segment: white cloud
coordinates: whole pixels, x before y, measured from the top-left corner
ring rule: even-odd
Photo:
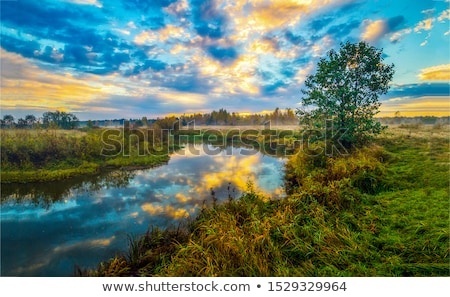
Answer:
[[[64,0],[65,2],[76,3],[74,4],[85,5],[93,5],[99,8],[101,8],[103,7],[102,3],[100,3],[96,0]]]
[[[437,19],[439,22],[443,22],[447,19],[448,21],[450,18],[450,9],[449,9],[442,11],[442,12]]]
[[[411,28],[407,28],[395,32],[391,35],[390,40],[392,42],[397,42],[404,38],[404,37],[412,32],[412,30]]]

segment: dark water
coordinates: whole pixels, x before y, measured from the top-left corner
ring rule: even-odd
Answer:
[[[2,185],[1,192],[1,276],[72,276],[75,265],[85,268],[95,268],[100,261],[106,260],[127,249],[127,235],[137,236],[145,232],[151,226],[164,227],[174,225],[187,216],[194,217],[203,203],[210,204],[212,199],[211,192],[212,188],[219,201],[228,199],[229,195],[238,198],[241,193],[247,189],[248,181],[252,182],[258,191],[275,198],[282,196],[282,171],[284,160],[245,149],[228,147],[224,151],[206,145],[197,155],[193,149],[179,152],[172,156],[168,164],[156,168],[130,171],[110,171],[94,177],[83,177],[60,182],[16,185]]]

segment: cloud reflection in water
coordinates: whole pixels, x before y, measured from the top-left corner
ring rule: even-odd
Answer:
[[[155,168],[124,173],[119,171],[107,174],[102,178],[98,177],[76,181],[65,181],[43,185],[20,185],[20,190],[14,188],[14,184],[2,192],[1,233],[2,247],[1,252],[2,276],[71,276],[75,264],[85,267],[94,268],[99,262],[127,249],[127,235],[138,235],[144,233],[150,225],[163,227],[176,224],[179,219],[194,215],[204,202],[211,203],[211,188],[218,200],[224,202],[232,194],[236,199],[247,187],[247,182],[252,182],[257,190],[269,197],[278,197],[283,194],[281,174],[283,160],[261,154],[257,152],[245,155],[241,154],[242,149],[234,148],[231,156],[229,150],[222,150],[211,157],[204,152],[215,148],[209,147],[199,155],[188,154],[174,154],[167,165]]]

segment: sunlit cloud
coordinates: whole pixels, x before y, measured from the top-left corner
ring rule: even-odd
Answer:
[[[450,102],[447,96],[423,96],[421,97],[398,97],[383,101],[380,107],[380,112],[377,116],[393,116],[396,112],[400,111],[402,115],[407,116],[418,116],[422,115],[433,116],[450,116]]]
[[[428,81],[433,80],[439,80],[450,81],[450,64],[445,64],[441,65],[435,66],[429,68],[421,69],[421,73],[419,75],[419,79]]]
[[[298,101],[298,93],[306,77],[322,57],[331,49],[337,49],[340,42],[362,40],[385,47],[386,58],[396,65],[411,65],[398,70],[394,79],[404,83],[413,83],[423,79],[442,77],[442,73],[413,75],[426,67],[424,56],[416,58],[415,50],[429,47],[436,51],[431,65],[444,64],[443,45],[439,45],[437,36],[447,38],[449,30],[444,28],[450,17],[449,8],[436,2],[433,9],[423,10],[422,6],[412,4],[411,9],[398,12],[398,6],[389,4],[382,10],[370,2],[346,0],[327,1],[309,0],[276,1],[272,0],[156,1],[137,1],[111,2],[96,0],[47,0],[50,5],[42,5],[26,2],[29,7],[22,17],[17,16],[20,9],[12,0],[1,6],[7,9],[2,20],[2,70],[2,107],[9,112],[15,110],[45,111],[53,109],[73,111],[85,120],[92,115],[114,117],[126,117],[162,115],[170,113],[206,112],[223,107],[236,112],[243,110],[256,112],[295,105]],[[10,67],[17,60],[15,69]]]
[[[154,95],[162,99],[167,104],[190,105],[188,106],[196,105],[200,105],[206,100],[206,96],[201,94],[193,93],[178,92],[170,91],[167,90]]]
[[[141,209],[151,215],[160,215],[162,214],[174,219],[179,219],[188,217],[190,213],[195,211],[195,209],[190,209],[189,211],[182,208],[178,208],[178,209],[171,205],[164,205],[166,206],[158,205],[154,205],[150,203],[146,203],[141,206]]]
[[[46,266],[50,263],[50,258],[46,258],[48,259],[41,259],[41,261],[37,263],[31,264],[31,263],[25,267],[17,267],[12,271],[13,273],[18,275],[32,273],[32,272],[40,269]]]
[[[134,42],[139,45],[151,45],[157,42],[165,42],[170,39],[179,39],[188,40],[191,38],[191,34],[185,30],[185,28],[172,25],[167,25],[167,26],[158,30],[147,30],[140,33],[134,38]]]
[[[188,10],[189,9],[189,5],[187,1],[188,0],[179,0],[171,4],[166,8],[164,9],[165,11],[174,15],[177,15],[182,13]]]
[[[51,73],[32,64],[27,60],[18,55],[1,50],[1,55],[2,77],[1,84],[2,88],[1,97],[2,101],[1,104],[3,109],[13,109],[17,107],[46,110],[50,109],[79,110],[86,103],[101,99],[104,95],[100,87],[93,85],[90,81],[95,81],[94,76],[91,76],[86,80],[74,78],[70,73]]]
[[[76,249],[80,249],[82,247],[90,247],[107,246],[111,244],[111,243],[115,238],[115,236],[112,236],[108,238],[96,239],[82,241],[74,243],[64,244],[56,247],[52,250],[56,253],[60,253],[58,252],[64,253],[68,251]]]
[[[448,10],[445,10],[438,16],[437,20],[440,22],[444,22],[446,20],[450,20],[450,9],[446,9]]]
[[[430,18],[419,22],[415,28],[414,27],[414,32],[429,31],[432,29],[435,18]]]
[[[249,20],[249,24],[258,30],[263,30],[265,31],[274,29],[283,26],[291,26],[298,22],[303,14],[309,10],[308,5],[313,1],[306,1],[310,3],[305,3],[305,1],[275,1],[268,4],[261,5],[258,2],[258,6],[255,6],[252,14]]]
[[[306,65],[306,66],[299,69],[294,79],[299,83],[300,83],[304,82],[309,74],[311,74],[313,69],[314,69],[315,65],[315,64],[311,62]]]
[[[371,42],[373,42],[381,38],[385,33],[387,28],[386,23],[384,20],[377,20],[373,21],[369,19],[366,23],[365,29],[361,37],[364,40]]]
[[[241,159],[236,156],[218,156],[214,158],[214,165],[211,165],[213,169],[205,173],[194,189],[194,192],[200,194],[209,193],[211,189],[215,191],[220,188],[229,183],[232,187],[229,194],[233,191],[233,187],[239,192],[245,192],[247,189],[249,181],[259,189],[264,189],[266,185],[261,185],[257,183],[256,175],[258,174],[258,170],[256,170],[260,161],[260,156],[253,154]],[[220,171],[215,171],[214,168],[220,168]]]
[[[2,57],[1,64],[2,71],[1,76],[1,108],[5,111],[11,111],[16,109],[27,110],[31,113],[36,112],[43,112],[51,110],[56,110],[72,112],[83,112],[87,111],[105,113],[117,112],[118,109],[104,104],[111,95],[124,94],[126,95],[130,93],[122,83],[117,81],[118,75],[103,76],[99,76],[91,74],[85,74],[81,77],[76,77],[70,72],[51,72],[34,64],[28,59],[26,59],[17,54],[7,52],[2,49],[0,53]]]

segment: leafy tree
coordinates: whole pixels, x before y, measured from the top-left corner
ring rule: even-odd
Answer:
[[[354,43],[347,42],[341,45],[339,52],[332,50],[328,52],[326,58],[321,58],[318,63],[316,73],[308,76],[305,82],[305,88],[301,91],[305,95],[301,101],[303,108],[297,110],[301,123],[310,128],[318,129],[322,135],[330,135],[330,131],[334,135],[333,139],[338,139],[340,145],[348,149],[366,144],[375,135],[380,133],[384,127],[373,117],[378,113],[378,109],[381,104],[378,100],[380,95],[387,93],[394,73],[394,64],[388,65],[383,62],[382,50],[376,48],[364,42]]]
[[[27,121],[25,119],[21,118],[20,117],[17,121],[16,129],[17,128],[23,128],[27,127]]]
[[[36,124],[37,120],[35,116],[30,114],[25,116],[25,120],[27,124],[30,128],[34,126]]]
[[[4,115],[3,120],[4,124],[9,127],[11,127],[14,123],[14,118],[13,116],[8,114],[9,115]]]
[[[57,111],[53,112],[45,112],[43,115],[43,126],[47,128],[50,127],[58,127],[62,129],[73,129],[77,127],[79,123],[79,122],[78,118],[73,114],[64,112]]]

